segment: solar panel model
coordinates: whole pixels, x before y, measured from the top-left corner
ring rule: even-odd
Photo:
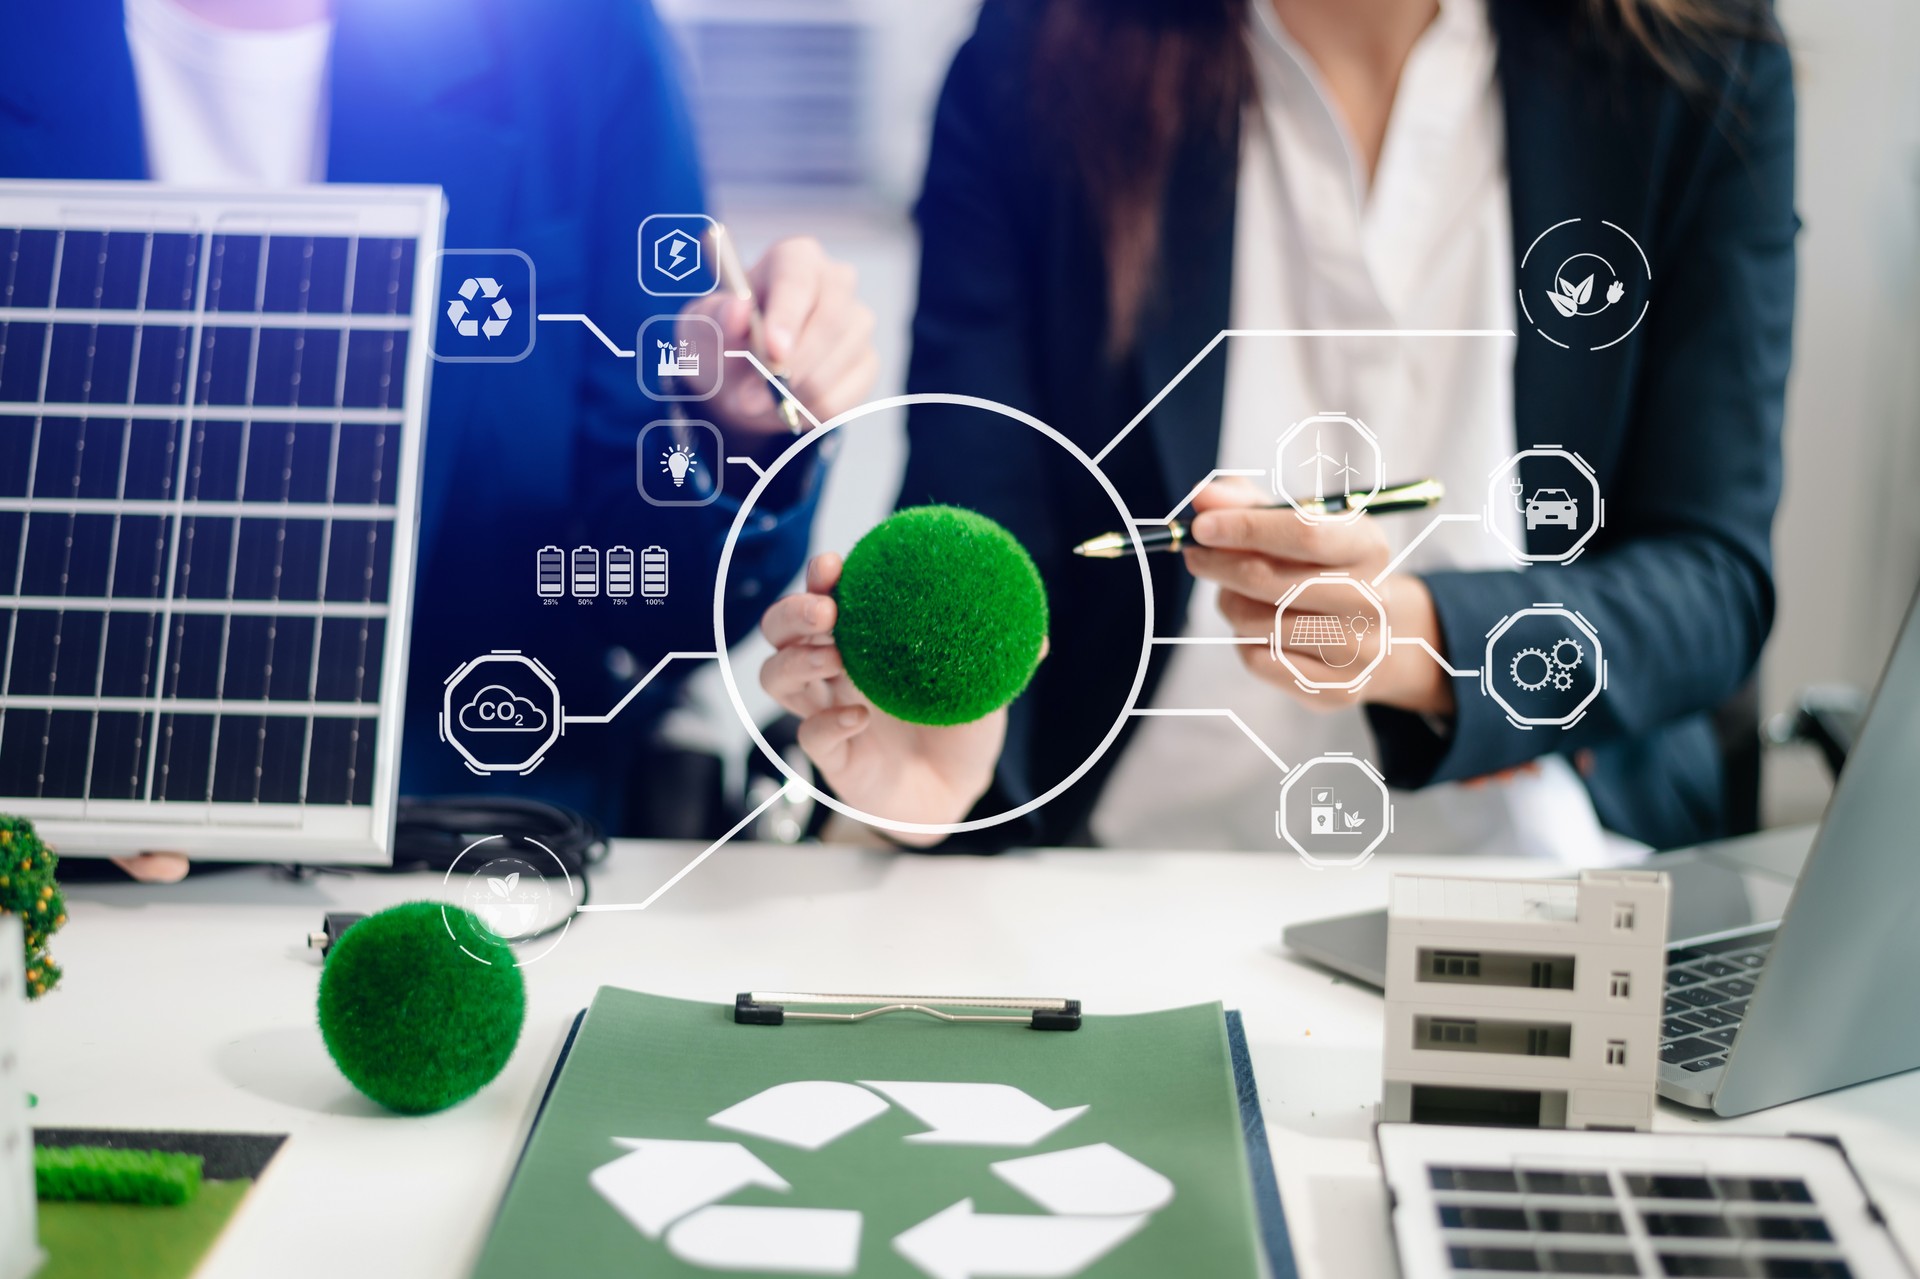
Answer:
[[[146,184],[0,181],[0,809],[30,818],[67,854],[178,850],[197,858],[378,863],[391,859],[434,292],[445,206],[438,188],[322,187],[282,193],[220,193]]]

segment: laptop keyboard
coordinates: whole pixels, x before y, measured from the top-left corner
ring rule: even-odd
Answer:
[[[1662,1033],[1661,1061],[1693,1073],[1724,1065],[1773,940],[1773,930],[1669,951]]]

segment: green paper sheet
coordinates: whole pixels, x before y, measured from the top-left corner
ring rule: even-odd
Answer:
[[[192,1201],[174,1206],[49,1202],[39,1203],[37,1213],[39,1242],[49,1259],[34,1279],[188,1279],[208,1252],[252,1186],[252,1180],[204,1181]]]
[[[602,987],[590,1008],[516,1174],[475,1272],[476,1279],[524,1279],[528,1274],[565,1273],[577,1279],[795,1273],[790,1269],[715,1269],[679,1260],[670,1244],[686,1216],[651,1240],[589,1183],[589,1174],[629,1153],[614,1138],[739,1143],[791,1186],[790,1192],[751,1185],[725,1195],[720,1204],[855,1209],[861,1214],[856,1270],[836,1273],[920,1279],[931,1272],[895,1252],[895,1237],[966,1199],[976,1214],[1046,1216],[1049,1211],[989,1169],[998,1161],[1107,1143],[1173,1183],[1174,1197],[1120,1242],[1073,1273],[1093,1279],[1163,1279],[1171,1275],[1256,1279],[1260,1272],[1255,1212],[1221,1008],[1213,1004],[1132,1016],[1089,1016],[1077,1032],[1039,1032],[1016,1026],[952,1025],[902,1013],[857,1024],[791,1022],[781,1027],[736,1026],[729,1005],[693,1003]],[[895,1101],[880,1115],[814,1151],[718,1128],[708,1118],[774,1085],[803,1080],[987,1082],[1013,1085],[1053,1110],[1086,1105],[1087,1111],[1031,1146],[926,1145],[905,1140],[929,1127]],[[958,1244],[938,1279],[975,1274]]]

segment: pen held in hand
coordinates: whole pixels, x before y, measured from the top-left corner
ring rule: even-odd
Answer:
[[[749,350],[771,370],[771,362],[765,338],[763,319],[757,299],[730,235],[724,225],[714,221],[707,237],[719,280],[724,289],[746,304],[749,329]],[[792,432],[798,433],[803,429],[798,404],[779,384],[769,380],[769,388],[774,395],[781,418]],[[775,376],[785,377],[780,370],[772,370]]]
[[[1298,504],[1301,511],[1331,516],[1355,509],[1373,515],[1430,508],[1443,499],[1446,489],[1441,481],[1432,478],[1386,486],[1370,494],[1362,492],[1335,495]],[[1191,545],[1200,545],[1184,522],[1174,521],[1136,529],[1130,533],[1110,532],[1093,537],[1073,548],[1074,555],[1098,559],[1116,559],[1130,553],[1136,539],[1144,550],[1151,552],[1177,552]]]

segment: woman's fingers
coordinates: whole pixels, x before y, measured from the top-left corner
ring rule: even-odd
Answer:
[[[1183,551],[1189,571],[1197,577],[1216,582],[1225,589],[1274,604],[1298,583],[1319,576],[1319,570],[1259,554],[1190,546]]]
[[[1288,507],[1230,507],[1201,511],[1189,527],[1196,542],[1219,551],[1252,551],[1278,559],[1337,568],[1363,561],[1378,550],[1380,531],[1362,518],[1339,523],[1307,519]]]
[[[819,595],[828,595],[837,584],[842,570],[843,558],[838,553],[828,552],[813,556],[807,564],[806,584],[808,593]]]
[[[844,672],[844,666],[837,649],[829,643],[797,643],[777,650],[762,666],[760,676],[762,688],[785,709],[804,718],[834,703],[835,695],[830,681]]]
[[[865,728],[870,718],[870,711],[864,706],[842,706],[822,710],[804,718],[798,730],[797,739],[802,748],[821,771],[829,776],[844,768],[849,759],[852,740]]]
[[[766,639],[776,648],[817,640],[830,634],[837,614],[835,601],[826,595],[807,593],[783,597],[768,608],[762,619],[761,630]]]

